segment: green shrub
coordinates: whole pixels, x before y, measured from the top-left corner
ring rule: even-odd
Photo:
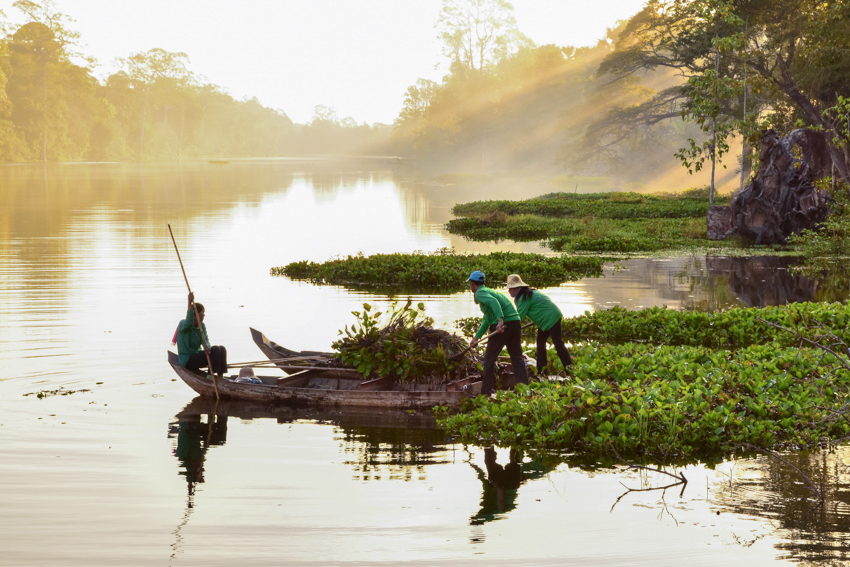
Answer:
[[[425,306],[420,302],[415,309],[411,307],[412,300],[408,299],[407,303],[399,309],[394,305],[385,323],[381,321],[382,312],[371,313],[371,305],[363,303],[363,311],[352,312],[358,320],[355,324],[340,331],[341,338],[333,343],[337,358],[344,364],[355,369],[366,377],[379,377],[394,376],[403,381],[442,383],[464,376],[473,365],[471,357],[456,356],[466,349],[468,343],[455,335],[433,327],[433,319],[424,315]]]

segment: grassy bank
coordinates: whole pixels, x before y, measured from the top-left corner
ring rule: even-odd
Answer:
[[[601,259],[588,257],[549,257],[538,254],[495,252],[487,255],[459,254],[450,249],[443,249],[433,253],[359,255],[318,263],[302,261],[271,269],[271,275],[284,275],[294,279],[306,280],[314,283],[375,288],[391,293],[411,292],[452,293],[466,289],[468,275],[474,270],[481,270],[487,275],[488,281],[503,282],[510,273],[522,273],[542,285],[555,285],[588,277],[601,277],[603,263]]]
[[[705,191],[694,190],[676,195],[646,195],[634,193],[603,193],[583,194],[555,193],[523,201],[480,201],[456,205],[451,212],[460,218],[449,221],[446,230],[472,240],[482,241],[508,239],[519,241],[541,240],[554,251],[577,252],[646,253],[676,248],[712,247],[717,248],[740,247],[740,243],[735,240],[717,242],[707,240],[705,218],[710,205]],[[716,197],[715,204],[728,205],[729,197]]]
[[[493,443],[590,455],[619,454],[657,461],[717,461],[746,450],[746,443],[764,449],[788,449],[819,446],[828,440],[841,440],[850,435],[850,421],[842,414],[850,396],[850,372],[842,361],[794,335],[762,323],[759,318],[800,330],[801,335],[826,346],[849,339],[850,308],[845,305],[809,303],[763,309],[736,309],[712,314],[650,309],[630,312],[619,308],[564,321],[564,328],[583,342],[571,348],[574,364],[566,381],[538,383],[499,393],[495,403],[481,398],[469,401],[459,414],[440,413],[440,424],[461,441],[480,444]],[[549,361],[558,361],[554,352],[549,352]]]

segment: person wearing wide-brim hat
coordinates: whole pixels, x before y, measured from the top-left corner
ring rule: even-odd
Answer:
[[[572,364],[572,358],[563,341],[561,323],[563,316],[559,308],[545,295],[539,291],[531,288],[516,274],[510,274],[507,279],[507,288],[516,305],[516,309],[521,321],[527,317],[538,326],[536,363],[538,375],[542,375],[547,365],[547,341],[550,336],[562,365],[565,369]]]
[[[477,270],[468,277],[468,283],[483,314],[482,323],[471,342],[471,346],[475,347],[486,331],[497,333],[489,338],[484,355],[482,383],[482,395],[489,395],[493,391],[495,384],[495,361],[504,347],[508,349],[517,383],[528,383],[528,377],[522,349],[520,318],[512,302],[502,294],[486,286],[485,274]]]

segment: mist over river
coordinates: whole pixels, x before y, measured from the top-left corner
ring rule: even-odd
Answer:
[[[831,453],[783,455],[821,487],[826,502],[820,506],[795,469],[767,457],[682,469],[689,483],[664,490],[631,491],[666,486],[672,479],[653,473],[583,466],[571,459],[517,454],[501,448],[463,447],[435,428],[431,414],[352,412],[260,407],[198,399],[165,362],[177,321],[185,317],[186,288],[166,225],[170,222],[193,290],[205,307],[211,342],[226,345],[231,362],[262,359],[249,337],[249,325],[293,350],[326,350],[364,302],[384,307],[393,301],[384,295],[269,276],[269,268],[300,260],[322,261],[338,256],[456,248],[460,252],[518,251],[551,253],[536,243],[472,243],[444,231],[453,204],[482,199],[523,199],[554,191],[541,179],[454,185],[416,177],[405,162],[387,158],[352,160],[317,158],[147,164],[0,165],[0,565],[373,565],[377,564],[634,565],[766,565],[850,561],[850,491],[846,447]],[[847,299],[848,282],[825,284],[790,274],[785,258],[722,258],[696,256],[622,261],[622,269],[606,268],[604,276],[544,289],[568,317],[613,306],[694,309]],[[469,294],[418,296],[438,326],[451,329],[455,320],[480,313]]]

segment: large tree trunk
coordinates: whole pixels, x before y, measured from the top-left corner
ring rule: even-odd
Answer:
[[[830,139],[834,136],[839,139],[842,137],[836,128],[834,123],[828,123],[814,105],[798,88],[792,78],[785,62],[780,57],[779,65],[783,81],[773,80],[777,85],[784,90],[789,97],[798,105],[808,118],[813,126],[822,128],[831,135],[824,139],[825,148],[844,181],[850,185],[850,149],[846,145],[843,149],[836,146]]]
[[[745,189],[736,196],[729,207],[711,207],[707,219],[709,239],[719,240],[734,234],[759,244],[784,243],[788,235],[800,233],[803,229],[813,229],[827,218],[832,198],[828,191],[818,191],[814,185],[815,180],[828,174],[831,161],[825,137],[822,133],[806,129],[797,129],[781,139],[773,130],[766,131],[761,137],[758,173]],[[795,145],[800,147],[802,158],[798,160],[793,153]]]

